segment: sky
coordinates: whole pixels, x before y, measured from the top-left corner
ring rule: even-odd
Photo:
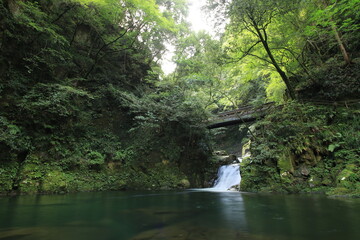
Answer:
[[[189,14],[187,19],[191,24],[192,30],[196,31],[205,30],[209,32],[210,32],[211,28],[209,24],[208,24],[206,20],[206,16],[200,8],[206,4],[206,0],[188,0],[189,4]]]
[[[191,29],[194,31],[199,31],[204,30],[208,32],[211,32],[211,28],[210,24],[207,23],[205,14],[202,10],[201,12],[201,7],[205,5],[206,1],[207,0],[187,0],[189,5],[189,13],[187,19],[188,21],[191,25]],[[173,56],[174,47],[170,45],[167,46],[168,51],[164,54],[163,62],[162,60],[161,67],[165,74],[169,74],[175,70],[175,64],[170,60]]]

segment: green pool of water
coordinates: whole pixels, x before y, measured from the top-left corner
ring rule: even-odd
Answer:
[[[123,192],[83,193],[63,195],[4,197],[0,198],[0,240],[9,240],[92,240],[115,239],[119,240],[160,239],[223,240],[240,239],[249,240],[253,239],[280,240],[284,239],[299,240],[325,239],[330,240],[353,240],[360,239],[360,199],[332,199],[321,196],[264,195],[234,192],[216,192],[182,191],[180,192]]]

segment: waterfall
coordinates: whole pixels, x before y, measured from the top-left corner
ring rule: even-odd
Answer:
[[[228,165],[225,165],[220,167],[218,171],[218,177],[214,184],[213,189],[220,190],[227,190],[231,188],[233,186],[240,184],[241,179],[240,172],[240,165],[238,164],[232,164]]]

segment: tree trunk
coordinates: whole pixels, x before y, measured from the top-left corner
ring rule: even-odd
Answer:
[[[291,99],[295,99],[295,94],[293,89],[290,83],[289,79],[284,71],[282,70],[277,62],[274,57],[268,45],[268,43],[267,41],[260,31],[260,30],[254,22],[253,21],[254,26],[260,40],[263,45],[264,49],[266,50],[267,54],[270,59],[272,64],[275,68],[279,74],[285,84],[289,94],[289,96]]]
[[[331,29],[333,30],[335,37],[340,49],[343,56],[344,60],[346,64],[351,64],[351,59],[349,55],[341,38],[341,35],[338,30],[336,26],[336,24],[334,20],[333,20],[331,16],[330,16],[329,20],[331,24]],[[322,2],[321,2],[324,9],[326,9],[330,4],[328,0],[322,0]]]
[[[337,29],[337,26],[336,28],[335,23],[333,23],[332,26],[332,30],[334,31],[335,37],[337,41],[342,54],[345,62],[347,64],[351,64],[351,59],[349,55],[341,38],[341,36]]]

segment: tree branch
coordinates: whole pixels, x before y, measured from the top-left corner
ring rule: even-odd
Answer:
[[[62,13],[55,19],[50,23],[53,24],[62,18],[65,14],[76,6],[76,4],[72,4],[72,5],[69,6],[69,4]]]

